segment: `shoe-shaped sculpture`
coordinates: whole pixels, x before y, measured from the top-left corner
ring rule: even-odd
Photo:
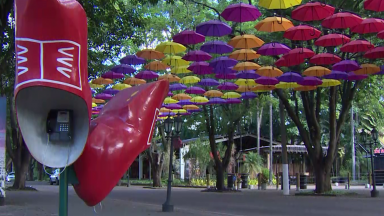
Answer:
[[[138,155],[150,146],[151,141],[157,118],[162,103],[168,92],[168,82],[164,80],[126,89],[120,92],[107,103],[101,111],[98,117],[91,121],[89,137],[83,153],[80,157],[74,164],[76,174],[80,184],[74,186],[76,193],[90,206],[94,206],[103,200],[116,185]]]

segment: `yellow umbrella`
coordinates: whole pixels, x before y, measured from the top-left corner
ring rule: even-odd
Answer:
[[[165,58],[161,61],[165,64],[167,64],[167,65],[176,67],[181,66],[185,66],[190,64],[190,62],[186,61],[179,56],[169,56]]]
[[[184,93],[179,93],[181,94],[177,94],[173,96],[172,95],[172,99],[177,100],[189,100],[193,98],[189,95]]]
[[[163,107],[160,109],[161,114],[162,113],[171,112],[171,110]]]
[[[167,65],[160,61],[153,61],[149,63],[144,66],[145,68],[145,69],[154,71],[165,70],[171,67]]]
[[[250,70],[256,70],[261,67],[261,66],[253,62],[239,62],[241,63],[237,63],[233,68],[233,70],[239,71]]]
[[[235,92],[228,92],[224,94],[221,98],[225,99],[234,98],[240,98],[241,96],[239,93]]]
[[[95,103],[92,103],[92,108],[95,107],[99,106]]]
[[[240,35],[233,38],[228,42],[228,44],[235,48],[241,49],[239,48],[248,49],[259,47],[263,45],[265,43],[262,40],[254,35],[250,35],[246,34],[244,35]]]
[[[196,103],[205,103],[210,101],[206,98],[201,96],[195,96],[197,97],[193,97],[190,101]]]
[[[132,86],[127,84],[121,83],[120,83],[113,85],[113,87],[112,88],[116,90],[121,90],[132,87]]]
[[[252,87],[248,86],[239,86],[239,88],[235,91],[240,92],[247,92],[252,91]]]
[[[160,44],[154,49],[157,51],[168,54],[174,54],[184,52],[186,49],[186,47],[181,44],[173,42],[165,42]]]
[[[104,87],[104,85],[94,84],[91,82],[93,81],[89,82],[90,87],[93,88],[100,88]]]
[[[229,58],[235,59],[240,61],[243,60],[251,60],[256,59],[260,57],[261,56],[254,51],[255,50],[249,49],[241,49],[233,52],[229,55]]]
[[[210,91],[206,91],[204,94],[204,96],[209,97],[220,97],[224,94],[220,91],[216,90],[208,90]]]
[[[195,110],[199,109],[199,107],[195,105],[185,105],[184,104],[183,109],[188,110]]]
[[[166,74],[161,76],[157,79],[162,80],[162,79],[169,80],[167,81],[171,83],[174,82],[179,82],[180,80],[181,79],[177,76],[172,74]]]
[[[161,52],[157,51],[154,49],[144,49],[136,53],[136,57],[137,56],[141,58],[148,59],[146,60],[160,59],[164,58],[164,54]]]
[[[309,91],[314,90],[318,87],[316,86],[299,86],[301,87],[297,87],[292,90],[296,91]]]
[[[104,85],[113,83],[113,80],[109,79],[105,79],[101,77],[98,78],[91,81],[93,82],[91,83],[99,85]]]
[[[181,66],[175,67],[171,69],[171,73],[176,74],[181,74],[189,73],[193,72],[187,69],[189,66],[190,65],[184,65],[186,66]]]
[[[132,77],[128,78],[125,80],[124,81],[125,84],[132,85],[136,85],[145,84],[146,82],[145,80],[136,78],[135,77]]]
[[[302,85],[300,85],[295,82],[281,82],[275,85],[275,87],[279,89],[287,89],[300,87]]]
[[[178,100],[175,100],[170,97],[169,97],[165,98],[165,99],[163,103],[166,104],[173,104],[178,103]]]
[[[323,79],[323,81],[322,79],[323,83],[317,87],[328,87],[341,85],[341,82],[339,80],[329,79]]]
[[[332,71],[327,68],[320,66],[314,66],[307,68],[303,73],[303,75],[308,76],[314,76],[321,77],[325,75],[327,75],[331,73],[331,72]]]
[[[268,17],[256,24],[255,28],[259,31],[266,32],[283,32],[292,27],[294,27],[293,23],[289,20],[285,18],[281,17]]]
[[[195,76],[185,76],[187,77],[183,77],[179,82],[179,83],[186,84],[192,84],[196,83],[200,81],[200,78],[199,78]]]
[[[271,66],[265,66],[263,67],[259,67],[261,68],[257,69],[256,73],[261,76],[270,77],[277,77],[282,75],[284,73],[281,70],[275,67]]]
[[[302,1],[303,0],[260,0],[259,2],[259,6],[268,9],[285,9],[290,8],[294,6],[300,5]]]
[[[258,85],[254,87],[253,86],[252,91],[257,92],[270,91],[275,89],[277,88],[273,85]]]
[[[105,100],[100,99],[92,98],[92,103],[101,104],[105,103]]]
[[[381,68],[374,64],[362,64],[361,66],[362,68],[353,72],[357,75],[367,75],[376,74],[374,73],[380,72]]]
[[[240,79],[236,80],[235,84],[239,86],[256,86],[256,84],[254,80],[252,79]]]
[[[163,119],[164,120],[169,118],[172,119],[174,118],[171,116],[166,116],[162,117],[158,117],[158,119]]]
[[[187,113],[187,110],[183,109],[173,109],[172,112],[177,113]]]

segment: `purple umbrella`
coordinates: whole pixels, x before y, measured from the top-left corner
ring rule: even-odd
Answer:
[[[201,80],[198,84],[198,85],[205,86],[216,86],[220,84],[217,80],[210,78],[204,78],[206,79],[201,79]]]
[[[116,94],[120,91],[115,89],[110,88],[109,89],[105,89],[103,92],[103,93],[108,94]]]
[[[195,103],[195,105],[206,105],[210,102],[204,102],[202,103]]]
[[[230,67],[222,69],[216,68],[214,68],[213,71],[214,72],[217,74],[236,74],[237,72],[238,71],[231,69],[234,67]]]
[[[282,82],[299,82],[303,80],[304,78],[299,74],[295,72],[287,72],[285,73],[279,77],[278,78],[279,81]]]
[[[132,66],[125,64],[120,64],[122,65],[113,66],[115,67],[111,68],[111,71],[118,73],[126,74],[130,74],[136,71],[137,70],[132,67]]]
[[[236,79],[236,74],[234,73],[229,73],[227,74],[215,74],[215,78],[220,79],[230,80],[231,79]]]
[[[172,112],[167,112],[159,115],[158,116],[158,117],[162,117],[173,116],[176,114]]]
[[[177,43],[184,44],[182,45],[197,44],[205,41],[205,36],[194,31],[190,30],[185,30],[177,34],[173,37],[173,41]]]
[[[108,71],[110,72],[107,72],[101,75],[103,76],[100,77],[104,78],[113,79],[120,79],[126,77],[121,73],[117,73],[112,71]]]
[[[248,70],[246,71],[242,71],[236,74],[237,79],[238,78],[249,79],[256,79],[260,77],[260,75],[256,74],[256,72],[252,70]]]
[[[226,100],[221,98],[215,97],[214,98],[210,98],[208,103],[211,104],[225,104],[226,102]]]
[[[356,81],[365,79],[369,76],[364,74],[362,75],[357,75],[353,72],[349,72],[351,73],[348,73],[348,77],[347,80],[352,81]]]
[[[187,88],[187,86],[184,86],[186,85],[179,83],[175,83],[177,84],[171,84],[169,87],[169,91],[172,91],[183,90]]]
[[[204,22],[196,26],[196,32],[206,36],[221,37],[229,34],[232,32],[232,28],[227,24],[219,20],[209,20],[211,21]]]
[[[152,71],[147,70],[143,70],[145,71],[142,71],[135,75],[135,78],[142,79],[154,79],[158,78],[159,75],[156,73]]]
[[[233,51],[233,47],[229,45],[225,42],[221,41],[211,41],[206,43],[201,46],[200,50],[204,51],[208,53],[220,54],[229,53]]]
[[[187,112],[183,112],[185,113],[178,113],[178,115],[183,116],[191,115],[191,113]]]
[[[241,103],[241,100],[237,98],[228,98],[230,99],[226,99],[226,103],[229,104],[237,104]]]
[[[192,94],[197,94],[201,95],[205,93],[206,91],[203,89],[199,87],[195,86],[191,87],[188,87],[185,91],[185,93]]]
[[[119,60],[121,64],[136,65],[144,64],[146,62],[144,58],[137,57],[136,55],[128,55]]]
[[[173,96],[173,94],[170,90],[167,95],[169,97]]]
[[[91,92],[93,95],[96,91],[92,89],[91,88]]]
[[[219,90],[234,90],[238,89],[238,85],[235,84],[230,82],[225,82],[221,84],[217,87]]]
[[[322,80],[316,77],[312,76],[308,76],[306,77],[301,81],[296,83],[300,84],[298,85],[307,86],[314,86],[321,85],[323,83]]]
[[[178,101],[178,103],[176,104],[184,106],[185,105],[195,105],[195,103],[190,101],[190,99],[186,99],[188,100],[182,100]]]
[[[275,56],[288,53],[291,49],[287,46],[283,44],[274,42],[270,42],[272,43],[267,43],[261,46],[257,51],[258,54],[262,55],[271,56]]]
[[[357,62],[352,60],[343,60],[333,65],[332,70],[341,71],[346,72],[355,71],[361,68]]]
[[[187,69],[193,71],[194,74],[201,75],[209,74],[213,73],[213,68],[209,66],[209,63],[205,62],[195,62],[191,64]]]
[[[242,3],[232,4],[225,8],[221,15],[225,20],[230,21],[243,23],[242,22],[254,21],[261,16],[260,12],[255,6],[248,4],[240,2]]]
[[[223,70],[227,68],[235,66],[238,62],[237,60],[229,58],[225,56],[220,57],[216,58],[209,63],[210,66],[214,68],[215,71],[219,70]]]
[[[191,51],[189,52],[181,58],[187,61],[196,61],[198,62],[203,61],[207,61],[211,59],[213,57],[210,54],[201,50],[194,50],[196,51]]]
[[[254,81],[257,83],[263,85],[275,85],[279,83],[279,80],[278,79],[273,77],[268,77],[262,76],[258,78]]]
[[[182,109],[182,106],[178,104],[174,104],[176,103],[172,104],[164,104],[163,107],[165,107],[165,108],[173,110],[174,109]]]
[[[197,112],[201,112],[203,110],[201,109],[196,109],[192,110],[186,110],[191,113]]]
[[[253,92],[245,92],[241,94],[241,98],[244,99],[252,99],[257,97],[257,94]]]
[[[382,70],[372,75],[384,75],[384,65],[379,68]]]
[[[329,74],[322,77],[325,79],[329,79],[340,80],[346,80],[348,78],[348,74],[346,72],[338,71],[333,71]]]
[[[110,94],[100,93],[95,96],[96,99],[109,100],[114,96]]]

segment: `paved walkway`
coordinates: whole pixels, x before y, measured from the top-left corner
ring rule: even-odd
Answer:
[[[166,189],[145,189],[142,187],[135,186],[133,187],[116,187],[111,193],[103,202],[103,209],[96,214],[93,208],[87,207],[75,194],[71,187],[69,191],[69,216],[93,216],[97,215],[120,216],[130,215],[131,216],[155,216],[159,215],[186,216],[256,216],[294,216],[301,215],[322,216],[361,216],[363,215],[376,216],[382,215],[381,207],[384,200],[384,189],[380,187],[381,197],[373,199],[369,197],[369,189],[365,189],[361,187],[354,190],[361,195],[357,197],[311,197],[283,196],[281,190],[269,190],[265,191],[251,190],[245,190],[241,193],[201,193],[201,189],[173,188],[172,199],[175,205],[175,212],[171,213],[165,213],[161,212],[161,204],[165,201]],[[38,192],[8,192],[7,202],[8,206],[0,207],[0,216],[52,216],[57,215],[58,207],[58,186],[36,185]],[[295,190],[291,190],[293,195]]]

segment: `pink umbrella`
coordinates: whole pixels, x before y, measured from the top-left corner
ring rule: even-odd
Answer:
[[[206,91],[203,89],[199,87],[195,86],[191,87],[188,87],[185,91],[185,93],[192,94],[197,94],[201,95],[205,93]]]
[[[125,77],[124,74],[118,73],[111,71],[105,73],[100,77],[104,78],[113,79],[120,79]]]
[[[321,85],[323,83],[322,80],[316,77],[310,76],[306,76],[308,77],[303,77],[305,78],[301,81],[296,83],[300,84],[298,85],[307,86],[314,86]]]
[[[230,5],[226,8],[224,10],[221,14],[221,15],[225,20],[230,21],[243,23],[242,22],[254,21],[258,19],[262,14],[260,12],[255,6],[240,2],[242,3],[232,4]]]
[[[209,63],[205,62],[195,62],[191,64],[187,69],[193,71],[193,73],[199,75],[211,74],[213,73],[213,69],[210,65],[209,67]]]
[[[230,82],[225,82],[221,84],[217,87],[219,90],[234,90],[238,89],[238,85],[235,84]]]
[[[142,79],[154,79],[158,78],[159,75],[156,73],[152,71],[147,70],[143,70],[145,71],[142,71],[135,75],[135,78]]]
[[[275,85],[279,83],[278,79],[273,77],[263,77],[263,76],[258,78],[254,81],[257,83],[263,85]]]
[[[185,30],[177,34],[173,37],[173,41],[177,43],[184,44],[182,45],[197,44],[205,41],[205,36],[194,31],[190,30]]]

